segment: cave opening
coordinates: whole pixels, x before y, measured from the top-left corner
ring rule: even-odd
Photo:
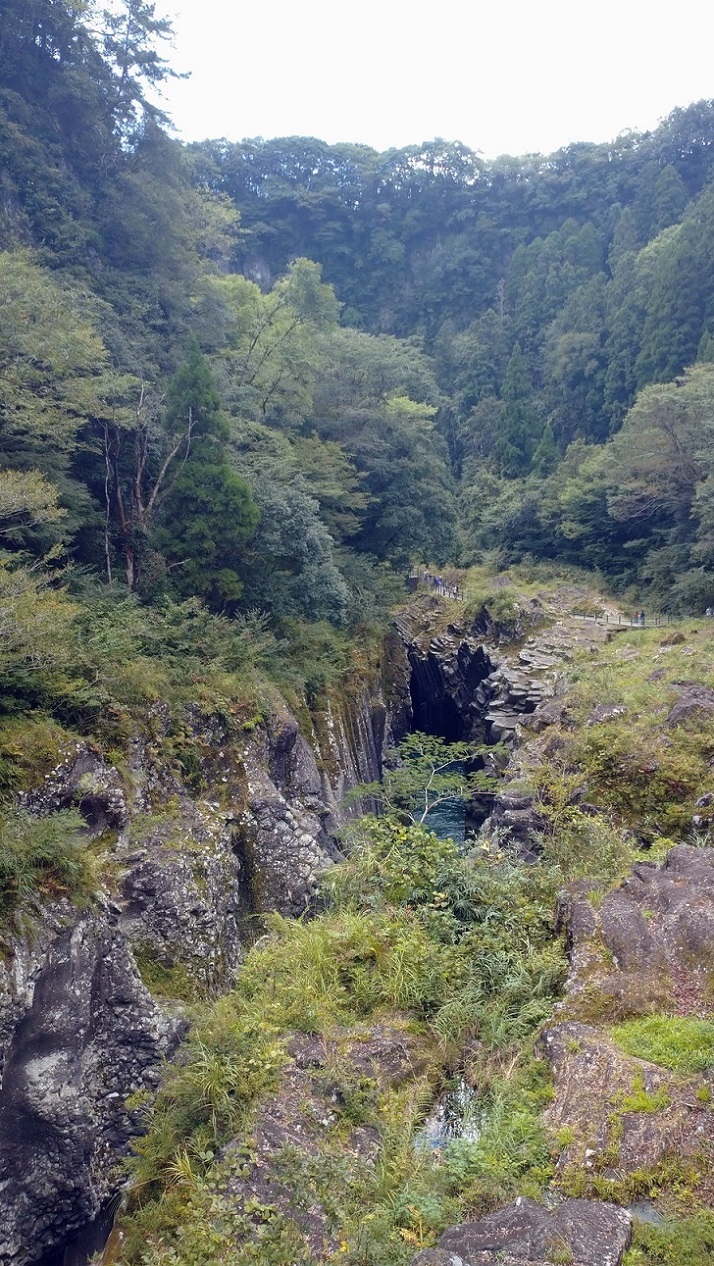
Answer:
[[[411,647],[406,647],[410,669],[411,731],[433,735],[448,743],[471,742],[483,745],[492,743],[486,718],[489,706],[490,693],[486,679],[493,673],[494,667],[483,647],[462,644],[453,660],[446,660],[431,650],[424,656]],[[494,792],[484,791],[463,800],[445,801],[429,814],[426,824],[438,835],[451,837],[461,844],[470,836],[474,836],[491,812]],[[484,770],[487,760],[480,754],[472,760],[457,763],[465,774]]]
[[[410,671],[409,684],[412,716],[411,730],[440,737],[448,743],[464,741],[484,742],[486,738],[485,715],[488,709],[489,691],[485,683],[495,669],[484,647],[462,643],[454,657],[445,659],[433,649],[425,655],[418,653],[414,647],[406,647]]]

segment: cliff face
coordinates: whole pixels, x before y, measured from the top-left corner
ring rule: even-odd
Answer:
[[[184,1027],[177,998],[222,991],[236,972],[253,914],[273,910],[292,916],[305,910],[321,873],[339,856],[334,833],[342,815],[341,798],[352,785],[379,777],[388,717],[378,689],[364,690],[350,703],[334,704],[306,736],[288,709],[276,705],[268,719],[251,731],[230,734],[221,718],[189,714],[177,762],[168,709],[155,706],[121,771],[88,742],[69,744],[56,768],[22,798],[23,807],[40,817],[68,807],[78,808],[100,858],[104,890],[88,911],[67,904],[35,911],[7,933],[0,976],[0,1266],[24,1266],[68,1242],[98,1215],[117,1188],[116,1168],[140,1122],[126,1099],[156,1088],[162,1060],[172,1053]]]
[[[80,917],[67,905],[44,913],[42,925],[32,925],[31,934],[16,940],[8,960],[0,965],[0,1050],[2,1057],[2,1094],[0,1098],[0,1158],[2,1218],[0,1261],[7,1264],[30,1261],[97,1215],[116,1183],[111,1170],[123,1154],[138,1122],[125,1103],[131,1093],[153,1090],[158,1083],[161,1060],[173,1051],[180,1034],[180,1022],[163,1015],[140,979],[115,913],[106,907]]]

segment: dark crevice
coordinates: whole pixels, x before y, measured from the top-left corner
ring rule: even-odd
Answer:
[[[238,830],[233,833],[231,843],[232,850],[238,861],[239,867],[238,910],[237,914],[242,940],[247,937],[250,942],[250,929],[254,924],[255,918],[264,908],[264,879],[256,861],[252,842],[243,831]]]
[[[116,1213],[117,1198],[92,1221],[88,1223],[63,1245],[48,1252],[32,1262],[29,1266],[87,1266],[104,1248],[111,1232]]]
[[[432,650],[423,656],[410,647],[407,651],[410,668],[410,690],[412,709],[412,730],[441,737],[448,743],[468,740],[485,741],[483,717],[487,709],[476,696],[480,685],[493,671],[493,666],[483,647],[462,643],[453,659],[446,660]]]

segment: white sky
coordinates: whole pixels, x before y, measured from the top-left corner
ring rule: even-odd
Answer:
[[[380,150],[434,139],[460,140],[489,159],[503,153],[550,152],[573,141],[609,141],[625,129],[647,130],[673,109],[703,97],[714,98],[714,6],[710,0],[601,0],[587,4],[573,0],[489,0],[374,0],[250,0],[159,0],[156,13],[172,15],[176,33],[173,67],[193,72],[189,80],[169,82],[163,104],[184,140],[312,135],[329,142],[362,142]]]

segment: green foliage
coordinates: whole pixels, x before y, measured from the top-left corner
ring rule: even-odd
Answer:
[[[43,444],[50,444],[55,453],[65,453],[75,442],[78,430],[89,417],[104,411],[107,382],[107,353],[90,317],[98,315],[98,304],[90,304],[75,288],[60,282],[37,263],[29,251],[0,252],[0,286],[4,297],[0,317],[0,367],[3,377],[2,414],[1,425],[5,455],[29,450],[39,456]]]
[[[216,1261],[224,1250],[223,1228],[230,1211],[215,1201],[226,1174],[215,1156],[218,1145],[248,1126],[252,1105],[273,1089],[283,1058],[281,1040],[297,1030],[336,1036],[358,1023],[394,1016],[420,1026],[433,1063],[444,1068],[466,1038],[477,1033],[485,1051],[512,1052],[514,1042],[527,1037],[547,1013],[563,972],[562,956],[552,946],[551,887],[530,869],[487,858],[461,858],[452,842],[437,839],[425,830],[382,819],[364,822],[351,859],[332,871],[324,889],[328,905],[322,916],[301,924],[270,916],[270,932],[246,958],[234,991],[210,1009],[159,1093],[148,1133],[138,1144],[128,1262],[160,1261],[158,1245],[168,1235],[177,1263],[191,1263],[194,1244],[203,1243],[210,1223],[217,1237]],[[325,1072],[340,1104],[337,1131],[368,1119],[381,1133],[380,1164],[374,1169],[336,1159],[327,1134],[319,1162],[309,1172],[297,1157],[289,1160],[290,1184],[310,1201],[328,1202],[353,1263],[406,1263],[416,1247],[432,1244],[436,1233],[454,1219],[460,1200],[491,1209],[502,1191],[536,1191],[551,1171],[548,1147],[537,1114],[550,1095],[540,1065],[503,1053],[511,1068],[503,1075],[499,1062],[484,1077],[483,1128],[479,1144],[450,1148],[441,1166],[413,1148],[412,1137],[430,1096],[422,1080],[377,1095],[375,1084],[335,1068]],[[264,1259],[280,1266],[301,1259],[282,1219],[265,1209]]]
[[[255,496],[260,514],[260,524],[248,550],[243,567],[247,592],[259,608],[268,611],[278,620],[328,620],[337,625],[343,624],[349,593],[335,561],[334,543],[320,518],[318,504],[298,487],[280,488],[264,479],[255,482]]]
[[[452,840],[438,837],[424,826],[406,825],[390,817],[362,819],[347,833],[350,861],[325,880],[332,899],[359,907],[363,903],[376,903],[380,897],[388,904],[416,904],[429,903],[439,896],[439,878],[459,857],[458,849]]]
[[[280,644],[280,655],[273,656],[269,669],[271,677],[297,704],[305,699],[311,706],[331,691],[349,683],[357,667],[353,650],[345,634],[325,621],[309,622],[305,620],[284,619],[281,628],[284,640]]]
[[[496,435],[493,450],[498,473],[513,479],[528,470],[535,446],[535,436],[537,432],[537,420],[533,416],[532,387],[529,381],[520,343],[516,343],[506,368],[502,388],[504,407],[503,416]]]
[[[445,1149],[444,1162],[448,1174],[461,1190],[462,1199],[477,1217],[519,1194],[536,1196],[553,1174],[550,1142],[540,1117],[552,1094],[543,1066],[527,1050],[514,1076],[496,1078],[484,1099],[479,1136],[476,1142],[460,1139],[453,1142]]]
[[[184,963],[167,964],[161,961],[153,947],[146,942],[132,947],[133,955],[143,983],[155,997],[160,999],[177,1000],[187,1003],[197,1003],[199,995],[199,985]]]
[[[625,877],[640,854],[635,842],[628,833],[601,816],[594,817],[583,813],[569,801],[573,788],[568,779],[559,780],[545,773],[539,780],[540,794],[544,798],[543,811],[553,824],[553,830],[542,838],[543,858],[557,867],[565,880],[570,881],[586,877],[596,881],[612,882]]]
[[[302,138],[182,147],[167,136],[146,92],[172,72],[159,51],[171,28],[145,0],[119,0],[107,16],[72,0],[6,0],[0,13],[0,425],[5,467],[0,474],[0,531],[9,556],[0,559],[0,791],[9,798],[55,765],[75,731],[122,751],[139,728],[198,794],[211,774],[191,720],[201,708],[230,743],[260,722],[278,685],[303,712],[369,681],[368,646],[412,561],[551,559],[602,570],[620,590],[675,611],[714,605],[711,324],[713,103],[674,112],[653,134],[487,164],[460,145],[437,141],[385,153]],[[344,1121],[369,1119],[381,1133],[381,1158],[372,1176],[325,1153],[299,1175],[304,1195],[326,1200],[345,1229],[344,1259],[367,1266],[400,1266],[470,1204],[473,1212],[547,1180],[549,1160],[538,1118],[547,1091],[513,1053],[546,1017],[565,971],[551,916],[556,887],[574,877],[612,883],[626,871],[640,841],[687,838],[696,801],[710,786],[714,742],[696,718],[666,733],[660,723],[696,657],[697,678],[714,685],[711,645],[700,631],[680,653],[641,631],[636,663],[625,640],[581,674],[566,725],[552,729],[549,769],[528,775],[546,823],[542,863],[528,870],[489,850],[464,858],[453,845],[391,818],[362,822],[349,859],[325,884],[326,912],[310,924],[276,924],[250,957],[234,994],[207,1012],[160,1095],[137,1160],[139,1217],[129,1253],[146,1264],[298,1263],[305,1255],[292,1227],[266,1207],[238,1216],[222,1195],[229,1163],[216,1149],[248,1126],[256,1103],[276,1086],[289,1030],[330,1033],[398,1012],[419,1034],[444,1077],[468,1046],[483,1109],[482,1136],[436,1164],[415,1156],[411,1136],[428,1097],[423,1080],[374,1103],[370,1085],[343,1085]],[[93,882],[73,814],[39,820],[8,810],[2,815],[0,877],[4,918],[54,896],[83,897]],[[465,787],[437,740],[411,739],[413,764],[389,773],[387,795],[413,816],[415,785],[438,798]],[[502,637],[520,638],[539,615],[509,589],[472,572],[467,617],[487,608]],[[708,1035],[668,1016],[655,1020],[680,1027],[648,1036],[644,1048],[686,1070],[706,1066]],[[190,981],[143,950],[142,969],[156,991],[189,998]],[[583,724],[603,699],[627,710],[605,726]],[[146,705],[168,705],[168,733],[156,733]],[[628,1102],[642,1112],[657,1100],[635,1088]],[[633,1177],[629,1195],[668,1176]],[[248,281],[259,261],[265,288]]]
[[[612,1034],[618,1045],[629,1054],[659,1064],[676,1072],[695,1073],[704,1071],[714,1065],[714,1024],[708,1021],[693,1019],[689,1017],[660,1015],[627,1021],[613,1027]]]
[[[671,1105],[671,1098],[665,1089],[660,1089],[655,1092],[648,1092],[645,1087],[643,1073],[637,1073],[633,1078],[631,1092],[618,1101],[617,1106],[620,1112],[632,1112],[655,1113]]]
[[[666,1221],[662,1226],[654,1226],[635,1220],[633,1227],[633,1246],[625,1253],[624,1266],[707,1266],[714,1252],[714,1212],[703,1209],[679,1220]]]
[[[41,523],[54,522],[65,517],[67,511],[58,505],[58,490],[38,470],[25,471],[1,470],[0,475],[0,525],[0,535],[7,540],[16,539],[23,529],[32,528]]]
[[[243,588],[239,573],[241,555],[246,543],[255,532],[260,515],[248,485],[223,462],[195,455],[186,463],[163,508],[161,528],[154,534],[153,541],[166,559],[166,574],[170,584],[184,597],[200,596],[212,610],[229,611],[235,610]]]
[[[114,117],[123,129],[135,124],[145,110],[148,115],[159,113],[146,100],[145,85],[154,86],[171,77],[179,77],[157,50],[157,42],[170,40],[172,33],[170,20],[156,17],[156,4],[144,0],[120,0],[118,6],[103,12],[102,48],[115,76]]]
[[[0,726],[0,800],[21,790],[26,790],[35,785],[60,762],[73,736],[42,713],[5,717]]]
[[[413,824],[423,824],[434,809],[445,802],[459,801],[463,802],[476,792],[488,789],[492,784],[492,779],[480,772],[466,773],[464,768],[481,754],[482,749],[465,742],[447,743],[437,736],[415,732],[408,735],[396,749],[397,763],[393,769],[385,769],[382,782],[358,787],[353,794],[361,796],[368,795],[377,799],[394,814],[400,814]]]
[[[6,809],[0,815],[0,922],[5,923],[14,913],[35,907],[41,902],[64,897],[75,899],[88,896],[93,890],[95,883],[91,861],[81,841],[82,820],[78,813],[71,811],[58,811],[45,818],[35,818],[23,811]]]
[[[54,579],[51,571],[38,568],[11,566],[7,560],[0,558],[0,679],[3,689],[3,710],[10,711],[50,701],[65,693],[69,687],[74,647],[74,624],[78,611],[77,605],[70,600],[64,587]]]
[[[714,671],[713,648],[708,627],[689,627],[685,640],[668,646],[660,630],[623,633],[595,659],[590,653],[575,669],[567,703],[572,723],[558,729],[559,747],[554,759],[534,772],[532,781],[545,815],[560,833],[549,846],[549,855],[560,859],[568,873],[576,874],[578,865],[587,869],[588,838],[599,844],[603,868],[614,878],[626,864],[632,840],[628,833],[649,844],[664,836],[668,840],[689,839],[697,801],[709,784],[711,773],[709,763],[714,752],[710,730],[704,718],[694,713],[678,726],[667,725],[667,714],[682,692],[675,682],[690,679],[692,656],[696,655],[698,681],[708,685]],[[577,809],[577,798],[583,796],[610,815],[613,830],[601,820],[588,823]],[[594,710],[604,703],[620,710],[605,721],[594,721]]]

